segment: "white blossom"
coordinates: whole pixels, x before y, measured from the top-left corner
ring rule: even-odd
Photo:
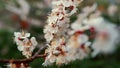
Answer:
[[[117,46],[116,45],[117,39],[118,41],[119,35],[117,28],[116,30],[116,25],[112,24],[108,22],[104,19],[102,17],[98,17],[96,18],[92,18],[88,20],[85,20],[85,24],[86,23],[94,27],[96,28],[94,29],[96,29],[98,33],[96,38],[95,39],[94,43],[93,43],[92,47],[94,50],[92,54],[93,57],[100,53],[107,53],[105,54],[111,53],[115,50]]]
[[[30,34],[31,33],[27,33],[21,32],[23,33],[17,32],[14,33],[15,37],[15,41],[17,45],[18,50],[22,52],[22,54],[28,58],[33,55],[32,54],[32,53],[35,48],[37,44],[36,38],[35,37],[31,37],[29,40]]]

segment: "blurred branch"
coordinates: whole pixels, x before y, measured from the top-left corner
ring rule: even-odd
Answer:
[[[19,8],[15,6],[9,5],[11,4],[6,4],[6,8],[7,10],[17,14],[23,19],[26,19],[28,14],[29,14],[30,10],[30,6],[26,0],[17,0],[17,3],[21,6]]]

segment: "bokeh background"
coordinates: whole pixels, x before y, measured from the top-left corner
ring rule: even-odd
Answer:
[[[5,59],[5,58],[9,59],[13,58],[15,59],[19,59],[26,58],[22,56],[21,52],[18,51],[17,48],[16,44],[14,42],[14,32],[16,31],[20,31],[23,29],[28,32],[29,32],[34,36],[36,37],[39,44],[36,49],[35,51],[37,51],[37,50],[40,46],[45,44],[45,41],[43,31],[44,26],[46,23],[47,17],[51,10],[51,0],[26,0],[26,3],[18,3],[18,0],[0,0],[0,59]],[[120,48],[119,46],[115,52],[115,53],[108,55],[98,55],[97,57],[93,58],[89,58],[82,60],[77,60],[68,64],[68,65],[57,66],[54,64],[51,66],[43,67],[42,64],[44,61],[45,60],[41,58],[37,59],[30,63],[31,68],[120,68]],[[83,3],[80,4],[78,12],[79,13],[82,7],[88,6],[94,3],[95,1],[98,5],[98,8],[101,12],[102,10],[102,16],[107,20],[115,24],[119,27],[120,27],[120,0],[84,0]],[[116,15],[111,16],[106,12],[109,10],[107,10],[110,5],[114,5],[113,4],[117,6],[117,10],[119,10],[114,14]],[[6,68],[6,66],[7,64],[0,63],[0,68]],[[73,15],[71,18],[71,22],[75,21],[76,20],[76,16]],[[118,45],[120,45],[119,43]]]

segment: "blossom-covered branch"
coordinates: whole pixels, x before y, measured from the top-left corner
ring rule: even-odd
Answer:
[[[50,65],[55,62],[55,63],[59,65],[63,64],[67,64],[67,63],[76,59],[77,59],[75,54],[78,54],[75,52],[77,52],[76,48],[78,48],[74,46],[74,43],[71,44],[70,42],[73,40],[69,40],[69,36],[68,34],[70,22],[70,16],[77,12],[77,6],[80,5],[78,4],[82,2],[82,0],[53,0],[52,2],[53,8],[51,13],[48,17],[47,24],[45,27],[44,31],[45,35],[45,38],[48,43],[48,47],[45,51],[45,54],[47,54],[45,61],[43,64],[44,66],[49,65]],[[83,56],[82,54],[81,56]]]

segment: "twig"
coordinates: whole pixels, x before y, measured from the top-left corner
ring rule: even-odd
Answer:
[[[3,63],[28,63],[36,59],[41,57],[45,57],[46,55],[45,54],[41,55],[38,54],[43,51],[47,46],[43,46],[45,47],[42,47],[31,57],[27,59],[0,59],[0,62]]]

